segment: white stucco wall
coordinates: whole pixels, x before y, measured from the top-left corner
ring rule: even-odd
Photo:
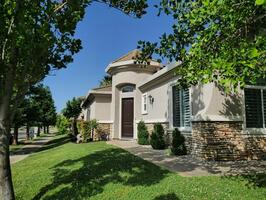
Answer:
[[[169,122],[169,116],[170,102],[172,97],[171,90],[171,85],[173,84],[174,80],[175,79],[172,79],[168,81],[155,86],[150,88],[146,91],[142,92],[147,94],[148,99],[147,100],[147,113],[141,115],[140,119],[146,122],[147,123],[156,123],[156,122],[160,123]],[[154,99],[154,103],[150,102],[149,96],[153,97]]]
[[[130,69],[130,71],[125,70],[121,72],[114,74],[113,73],[112,90],[113,98],[112,96],[111,115],[111,120],[114,121],[113,127],[112,138],[121,138],[121,98],[123,98],[123,95],[127,95],[127,97],[133,97],[134,99],[134,125],[135,123],[134,130],[134,138],[137,138],[136,125],[136,121],[140,119],[141,115],[141,102],[142,94],[136,86],[136,90],[133,93],[129,94],[125,94],[121,95],[121,88],[123,85],[130,84],[136,85],[147,78],[152,75],[152,72],[147,71],[143,70],[143,71],[138,69],[134,70]]]
[[[112,96],[110,95],[100,95],[96,94],[94,100],[90,103],[92,104],[88,105],[84,111],[84,119],[88,121],[94,119],[95,119],[101,123],[111,123],[111,102]]]
[[[111,120],[111,95],[98,95],[96,96],[95,97],[95,106],[94,119],[97,119],[100,123],[103,122],[103,123],[110,122]]]
[[[226,94],[222,89],[218,87],[213,83],[209,83],[207,84],[195,86],[191,88],[192,110],[192,116],[193,120],[198,121],[206,120],[217,121],[243,121],[243,94],[241,91],[237,94],[238,93],[232,94]]]

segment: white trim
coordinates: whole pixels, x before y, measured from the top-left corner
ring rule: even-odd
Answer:
[[[111,120],[99,120],[96,122],[100,123],[105,124],[112,124],[114,122]]]
[[[144,121],[144,123],[168,123],[170,122],[166,119],[157,119],[147,120],[141,119],[143,120],[135,120],[135,121],[137,125],[140,121]]]
[[[136,138],[136,134],[135,131],[137,130],[135,126],[136,122],[135,123],[136,119],[135,121],[136,115],[136,107],[135,109],[136,104],[135,91],[134,92],[122,93],[120,90],[120,104],[119,108],[120,106],[119,115],[119,139],[125,138],[123,137],[122,136],[122,99],[133,98],[133,107],[134,105],[133,112],[133,135],[132,139],[135,139]]]
[[[250,89],[266,89],[266,86],[254,85],[248,85],[246,86],[245,87],[245,88]]]
[[[138,84],[137,87],[141,87],[145,85],[155,79],[163,75],[169,71],[181,65],[181,64],[180,60],[179,62],[175,62],[170,64],[166,66],[162,69],[157,72],[143,81]]]
[[[245,134],[249,136],[259,136],[266,137],[266,128],[245,128],[243,132]]]
[[[149,94],[146,93],[142,94],[141,105],[141,111],[142,115],[148,114],[148,95]],[[145,108],[144,104],[145,106],[146,104],[146,110]]]
[[[192,116],[191,117],[191,121],[242,121],[244,120],[242,116],[232,116],[228,117],[220,115],[214,115],[202,114],[198,114],[200,115]]]
[[[136,65],[141,65],[137,63],[136,64],[136,60],[134,60],[130,59],[132,60],[122,61],[111,63],[106,67],[105,72],[108,73],[112,68],[121,66]],[[161,64],[157,62],[153,61],[150,61],[150,64],[147,66],[155,66],[159,68],[160,66],[161,68]]]

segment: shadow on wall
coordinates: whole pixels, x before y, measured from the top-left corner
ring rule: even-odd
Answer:
[[[192,105],[192,115],[195,115],[205,108],[205,105],[203,101],[203,91],[202,93],[203,88],[202,84],[198,84],[200,85],[194,86],[194,90],[193,88],[191,95]]]
[[[66,160],[53,167],[53,178],[52,183],[49,184],[40,189],[38,194],[32,199],[34,200],[43,199],[45,200],[52,199],[62,200],[74,198],[78,200],[91,197],[103,192],[105,185],[113,183],[121,184],[131,186],[149,186],[158,183],[167,176],[170,172],[141,159],[135,156],[129,154],[125,151],[120,149],[106,149],[108,150],[99,151],[79,159],[73,160]],[[55,193],[51,195],[45,194],[51,190],[55,190]]]
[[[243,104],[243,97],[241,93],[239,92],[229,94],[225,94],[224,89],[220,86],[216,85],[216,86],[219,90],[225,97],[225,99],[223,103],[223,110],[219,111],[219,114],[224,116],[228,118],[229,119],[235,119],[235,117],[239,117],[243,116],[242,110]]]

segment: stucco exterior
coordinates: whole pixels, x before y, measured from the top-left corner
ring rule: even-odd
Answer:
[[[180,91],[175,88],[177,82],[181,77],[176,74],[176,68],[180,67],[181,63],[174,63],[163,68],[160,64],[155,61],[150,61],[145,65],[139,64],[136,60],[137,51],[133,51],[111,63],[106,67],[106,72],[112,76],[112,85],[107,87],[99,88],[90,91],[82,104],[85,120],[97,119],[100,124],[109,124],[103,126],[105,130],[110,130],[110,139],[137,139],[137,125],[142,119],[146,124],[150,133],[155,123],[161,123],[168,132],[177,128],[188,138],[187,143],[191,152],[198,155],[204,155],[204,157],[213,159],[220,158],[229,158],[236,157],[240,159],[243,157],[250,158],[244,150],[239,153],[239,148],[235,148],[235,144],[241,143],[243,147],[253,148],[251,157],[256,157],[261,158],[266,150],[263,146],[265,142],[266,134],[265,120],[263,128],[257,129],[247,129],[245,123],[245,97],[243,89],[231,94],[225,93],[223,89],[214,83],[200,84],[191,87],[186,90],[186,104],[188,108],[186,111],[188,116],[185,120],[189,120],[184,127],[174,127],[174,106],[176,106],[176,99],[174,102],[174,91]],[[133,134],[128,138],[123,136],[123,123],[122,101],[129,98],[133,100],[133,126],[132,130]],[[261,149],[256,149],[253,137],[256,137],[256,143]],[[217,148],[208,146],[215,141]],[[125,86],[131,87],[130,91],[124,91]],[[266,95],[266,86],[261,86],[262,94],[264,89]],[[251,135],[253,139],[243,139],[243,137],[250,138]],[[215,156],[211,155],[214,151],[216,152]],[[142,110],[145,103],[145,111]],[[233,148],[234,152],[229,151]],[[146,100],[144,104],[144,95]],[[229,155],[223,152],[229,152]]]
[[[132,62],[130,67],[122,65],[120,66],[118,62],[116,67],[120,67],[121,71],[117,72],[115,67],[108,72],[112,74],[112,94],[115,94],[112,96],[111,111],[111,119],[114,123],[113,124],[113,131],[111,135],[115,139],[122,139],[121,126],[121,100],[124,98],[134,98],[134,127],[133,138],[136,139],[137,137],[136,127],[136,123],[141,117],[141,100],[142,94],[137,85],[140,82],[144,80],[149,77],[157,71],[159,65],[153,66],[147,66],[147,68],[143,68],[139,65],[135,64]],[[126,85],[133,85],[135,88],[134,92],[122,93],[121,88]]]

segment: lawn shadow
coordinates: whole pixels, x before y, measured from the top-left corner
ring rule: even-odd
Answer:
[[[38,194],[32,200],[37,200],[42,198],[46,200],[51,199],[63,200],[68,199],[75,199],[77,200],[87,198],[102,193],[104,190],[105,185],[111,183],[120,184],[128,186],[149,186],[158,183],[167,176],[170,172],[159,167],[153,164],[143,160],[121,149],[113,148],[99,151],[81,158],[74,160],[67,160],[60,163],[53,167],[53,178],[52,183],[47,185],[40,189]],[[51,190],[55,190],[53,194],[46,195],[46,193]],[[76,164],[82,165],[77,170]]]
[[[70,140],[69,136],[66,136],[58,138],[52,140],[47,143],[42,147],[36,150],[38,151],[35,152],[39,152],[42,151],[47,150],[58,147],[59,146],[61,146],[69,142],[70,142]]]
[[[153,200],[179,200],[181,199],[177,197],[175,193],[168,193],[170,194],[166,194],[155,197]]]

